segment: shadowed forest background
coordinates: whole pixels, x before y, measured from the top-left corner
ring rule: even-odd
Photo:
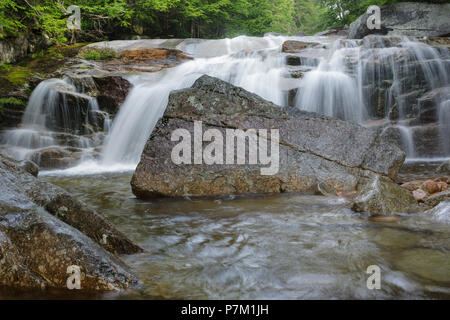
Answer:
[[[59,44],[76,41],[94,41],[108,39],[120,39],[128,35],[137,35],[166,38],[177,37],[213,38],[232,37],[240,35],[260,36],[267,32],[276,32],[290,35],[300,31],[310,34],[332,27],[348,25],[371,5],[384,5],[399,2],[395,0],[364,0],[360,1],[346,0],[68,0],[2,0],[0,4],[0,39],[20,33],[29,32],[49,38],[53,44]],[[67,14],[65,8],[71,5],[77,5],[81,8],[82,22],[82,30],[73,35],[66,27]],[[447,0],[420,1],[423,2],[445,3]]]

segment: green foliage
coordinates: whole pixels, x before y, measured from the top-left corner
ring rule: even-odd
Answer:
[[[1,110],[6,106],[19,107],[23,107],[25,104],[25,102],[19,99],[12,97],[3,97],[5,98],[0,98],[0,110]]]
[[[112,49],[107,47],[103,48],[95,48],[91,47],[93,48],[86,48],[79,53],[78,57],[88,60],[110,60],[114,58],[115,56],[115,51]]]
[[[358,1],[348,0],[320,0],[322,7],[327,9],[322,15],[321,18],[324,27],[328,27],[348,25],[365,12],[369,6],[374,5],[382,6],[388,4],[392,4],[396,2],[396,0],[362,0]]]
[[[173,37],[182,38],[190,37],[213,38],[231,37],[239,35],[260,36],[267,32],[276,32],[284,34],[295,34],[299,29],[310,35],[330,27],[348,25],[367,9],[371,5],[383,5],[396,2],[396,0],[231,0],[0,0],[0,39],[15,35],[19,32],[31,32],[45,36],[53,44],[57,45],[75,41],[84,41],[89,42],[103,40],[124,38],[124,35],[145,35],[149,37],[169,38]],[[70,31],[66,25],[69,15],[65,9],[71,5],[78,5],[81,10],[81,31]],[[93,59],[102,58],[102,54],[93,52],[87,56]],[[449,0],[425,0],[421,2],[430,2],[445,3]]]
[[[27,79],[33,74],[29,68],[20,66],[11,66],[3,77],[15,86],[19,86],[25,83],[26,83]]]
[[[4,38],[8,33],[12,33],[17,32],[26,26],[17,18],[17,12],[23,8],[17,4],[14,0],[1,0],[0,5],[0,39]]]
[[[0,64],[0,71],[4,72],[8,72],[10,70],[11,66],[9,63],[4,63]]]

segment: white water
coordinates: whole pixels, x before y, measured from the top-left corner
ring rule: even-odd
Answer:
[[[449,86],[449,66],[450,54],[445,51],[440,52],[429,46],[403,38],[370,37],[363,40],[352,40],[306,37],[299,38],[271,37],[258,38],[242,36],[233,39],[213,40],[199,40],[189,39],[178,43],[176,47],[196,58],[174,68],[155,73],[142,73],[128,77],[134,86],[113,122],[107,119],[104,128],[109,134],[105,141],[100,162],[88,160],[72,169],[70,174],[77,172],[97,172],[101,169],[124,168],[132,169],[139,161],[143,148],[157,122],[164,112],[171,91],[189,87],[202,75],[207,74],[240,86],[281,106],[287,105],[288,90],[298,88],[295,105],[302,110],[312,111],[364,124],[368,119],[379,119],[377,112],[387,117],[387,111],[396,106],[399,115],[392,120],[386,120],[387,126],[397,128],[409,159],[424,159],[428,156],[417,152],[413,129],[410,125],[411,105],[404,97],[414,84],[420,91],[421,85],[426,91]],[[44,82],[33,92],[23,123],[23,128],[7,132],[4,136],[9,144],[21,147],[24,154],[31,148],[54,145],[53,132],[45,128],[45,114],[51,113],[54,98],[51,86],[60,85],[75,87],[66,80],[52,80]],[[300,54],[303,67],[307,67],[303,79],[289,79],[285,76],[292,67],[285,66],[285,55],[280,53],[282,43],[289,39],[322,43],[320,47],[309,49]],[[442,155],[435,155],[434,159],[450,157],[449,126],[449,101],[434,101],[439,107],[439,120],[442,128],[440,138],[444,149]],[[372,98],[380,87],[385,88],[383,100],[374,102]],[[418,73],[423,74],[423,83],[413,83]],[[82,137],[79,143],[89,148],[89,141]],[[70,127],[70,121],[65,114],[59,116]],[[97,110],[95,98],[92,100],[92,109]],[[126,46],[126,42],[122,41],[117,45]]]
[[[79,127],[81,123],[88,123],[89,112],[87,112],[86,119],[81,119],[80,111],[68,106],[64,92],[69,92],[74,95],[84,99],[88,99],[88,110],[93,111],[100,112],[96,99],[77,92],[75,87],[69,79],[51,79],[41,82],[34,90],[31,95],[19,128],[5,131],[2,135],[2,142],[7,146],[7,153],[20,160],[25,159],[34,152],[48,147],[59,146],[66,146],[66,144],[56,139],[63,134],[72,139],[71,147],[90,148],[91,144],[90,140],[84,137],[72,134],[75,130],[79,135],[86,132],[80,132]]]
[[[297,94],[296,106],[303,110],[312,111],[360,123],[378,117],[374,112],[377,108],[386,114],[395,105],[398,111],[398,117],[389,125],[398,129],[409,158],[417,157],[416,144],[414,139],[413,128],[408,126],[407,121],[412,118],[412,103],[404,97],[416,88],[428,91],[450,86],[449,77],[449,54],[444,48],[441,53],[436,49],[423,43],[412,41],[405,38],[368,37],[362,40],[339,40],[335,42],[327,57],[323,58],[317,69],[306,74],[302,81],[302,85]],[[442,126],[449,126],[446,103],[436,98],[434,104],[438,107],[441,103],[439,119]],[[449,130],[440,134],[440,141],[435,141],[443,145],[442,156],[450,156]],[[375,106],[370,97],[377,96],[379,88],[387,89],[380,106]],[[424,83],[415,80],[423,74]]]
[[[284,72],[284,63],[283,58],[279,53],[280,47],[285,38],[280,37],[254,38],[246,37],[240,37],[232,39],[208,41],[188,46],[189,52],[197,59],[184,63],[178,67],[154,74],[143,74],[131,80],[135,85],[120,110],[105,144],[102,156],[102,160],[105,165],[120,163],[137,164],[146,142],[157,122],[165,110],[170,92],[174,90],[190,87],[198,78],[205,74],[216,77],[242,87],[261,96],[279,105],[284,105],[282,72]],[[241,51],[250,48],[266,48],[261,51]],[[217,54],[221,56],[210,57]]]

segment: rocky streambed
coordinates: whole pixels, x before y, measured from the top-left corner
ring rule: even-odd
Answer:
[[[377,220],[365,214],[356,214],[350,209],[343,198],[298,194],[244,197],[222,197],[214,199],[184,199],[172,200],[156,199],[149,201],[137,200],[132,193],[130,183],[132,172],[86,176],[44,175],[41,179],[64,187],[72,194],[102,214],[132,240],[146,251],[141,254],[122,256],[123,260],[143,283],[145,288],[140,293],[130,292],[122,298],[207,299],[244,299],[373,298],[435,298],[446,299],[450,298],[449,269],[449,251],[450,227],[447,214],[438,211],[412,215],[398,215],[396,221]],[[366,288],[367,266],[378,264],[382,271],[382,291],[371,291]],[[435,169],[420,164],[401,171],[402,179],[411,180],[427,177]],[[98,297],[110,298],[109,294]]]

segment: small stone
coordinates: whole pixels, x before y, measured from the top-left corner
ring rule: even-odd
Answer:
[[[416,190],[420,188],[424,181],[422,180],[414,180],[416,181],[412,181],[402,184],[401,187],[406,189],[412,192],[412,191]]]
[[[431,180],[427,180],[421,185],[421,189],[431,195],[432,194],[434,194],[440,192],[440,188],[438,184],[435,181]]]
[[[445,182],[437,182],[438,185],[440,189],[440,192],[448,190],[448,184]]]
[[[423,202],[428,195],[426,192],[421,189],[418,189],[413,191],[413,196],[416,201]]]

